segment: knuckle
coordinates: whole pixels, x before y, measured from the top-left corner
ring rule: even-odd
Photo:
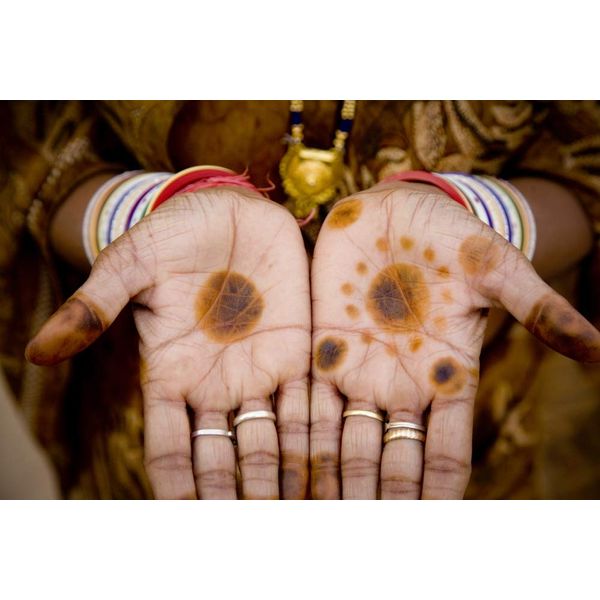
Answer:
[[[353,457],[347,459],[342,462],[342,477],[351,479],[356,478],[361,478],[377,476],[379,473],[379,462],[373,459],[362,457]]]
[[[381,486],[382,495],[387,496],[391,496],[399,498],[412,498],[420,496],[421,482],[402,475],[394,475],[383,478],[382,477]]]
[[[214,468],[214,469],[201,470],[195,474],[195,479],[197,484],[201,489],[205,489],[209,488],[213,490],[229,490],[236,486],[235,474],[229,470],[225,469]]]
[[[240,467],[247,468],[277,468],[279,464],[279,458],[277,454],[266,450],[256,450],[246,453],[240,457]]]
[[[450,456],[437,454],[435,455],[425,456],[425,470],[433,474],[437,474],[443,476],[454,477],[468,480],[471,474],[471,463]]]
[[[144,461],[144,465],[146,470],[149,474],[153,474],[167,471],[174,472],[184,472],[192,469],[192,462],[191,455],[184,452],[174,452],[151,457],[147,457]]]

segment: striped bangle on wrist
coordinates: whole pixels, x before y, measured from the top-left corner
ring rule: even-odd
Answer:
[[[465,173],[430,173],[422,171],[412,171],[394,174],[383,181],[410,181],[433,184],[443,191],[520,250],[531,260],[534,254],[536,242],[536,229],[534,217],[527,201],[521,192],[507,181],[486,175],[473,175]]]
[[[167,200],[174,195],[209,188],[227,185],[241,187],[258,191],[249,181],[247,176],[237,174],[228,169],[214,166],[197,166],[175,173],[161,172],[129,171],[118,175],[105,182],[93,195],[88,205],[84,216],[82,233],[85,252],[90,264],[94,262],[100,252],[107,246]]]

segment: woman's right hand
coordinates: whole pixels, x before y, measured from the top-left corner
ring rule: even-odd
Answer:
[[[156,498],[236,498],[236,458],[232,442],[224,437],[190,437],[191,429],[229,429],[229,414],[234,411],[272,410],[271,395],[275,394],[277,425],[267,419],[254,419],[237,426],[238,454],[244,498],[279,498],[304,498],[308,479],[308,374],[310,363],[310,303],[307,259],[298,225],[288,211],[256,193],[225,186],[174,197],[105,249],[95,262],[88,279],[46,323],[29,344],[25,355],[33,364],[53,365],[86,348],[108,327],[131,298],[134,303],[134,317],[140,337],[141,379],[144,401],[146,467]],[[281,456],[281,489],[278,474]]]

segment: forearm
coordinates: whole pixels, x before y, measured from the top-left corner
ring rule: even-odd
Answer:
[[[84,251],[82,229],[85,210],[95,191],[116,174],[107,172],[92,177],[76,188],[57,210],[50,224],[49,235],[51,246],[59,256],[69,263],[83,271],[89,271],[90,266]]]

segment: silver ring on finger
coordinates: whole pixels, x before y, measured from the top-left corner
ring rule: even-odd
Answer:
[[[385,445],[389,442],[400,439],[404,439],[415,440],[424,443],[426,438],[425,433],[421,431],[416,430],[412,428],[396,428],[388,431],[384,434],[383,441]]]
[[[371,418],[380,421],[381,423],[385,422],[383,416],[378,413],[374,411],[364,410],[347,410],[343,412],[342,417],[345,418],[352,416],[361,416]]]
[[[418,431],[425,433],[427,429],[423,426],[411,422],[403,421],[390,421],[385,424],[385,430],[386,432],[390,430],[399,429],[410,429]]]
[[[236,416],[233,422],[233,426],[234,428],[238,426],[243,422],[255,419],[268,419],[276,423],[276,416],[273,411],[263,410],[257,410],[255,411],[250,411]]]
[[[191,434],[191,438],[192,440],[197,437],[206,436],[228,437],[235,444],[235,439],[233,431],[224,429],[208,428],[204,429],[200,429],[194,430]]]

